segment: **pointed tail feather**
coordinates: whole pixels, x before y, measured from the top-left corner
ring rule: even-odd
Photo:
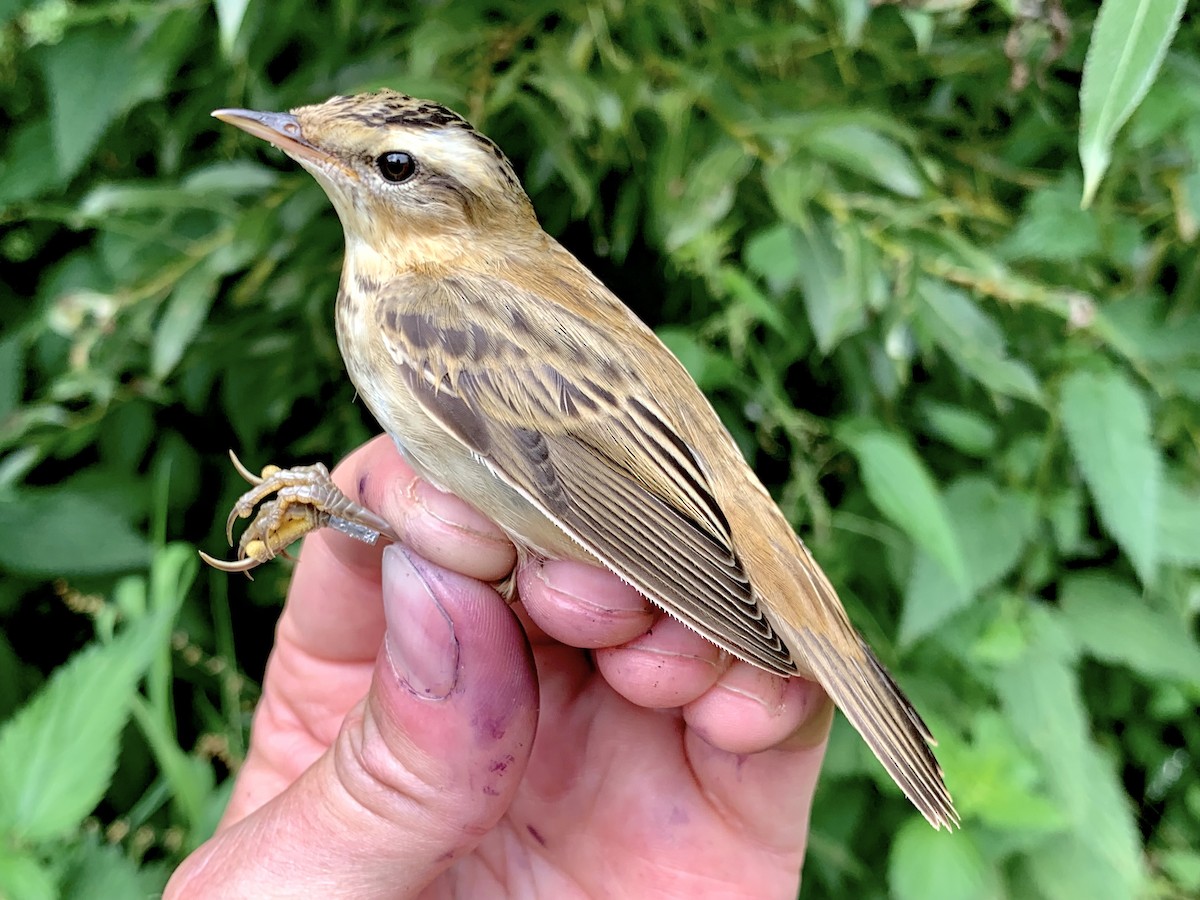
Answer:
[[[909,800],[936,829],[943,827],[952,830],[961,824],[944,781],[942,772],[929,746],[934,741],[927,726],[872,651],[860,640],[862,658],[848,658],[836,650],[828,640],[804,629],[792,633],[803,655],[802,666],[810,670],[863,738]]]

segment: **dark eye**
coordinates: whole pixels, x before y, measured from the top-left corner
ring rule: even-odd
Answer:
[[[384,179],[393,183],[400,183],[406,181],[414,175],[416,170],[416,161],[409,153],[401,151],[389,151],[379,156],[376,161],[377,166]]]

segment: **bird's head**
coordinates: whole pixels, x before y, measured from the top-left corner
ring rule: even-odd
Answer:
[[[365,246],[398,265],[435,263],[501,240],[515,242],[541,233],[530,203],[508,160],[495,143],[474,129],[463,117],[439,104],[385,89],[374,93],[334,97],[324,103],[300,107],[285,113],[232,109],[216,110],[213,115],[277,146],[308,170],[324,188],[344,225],[349,251]]]

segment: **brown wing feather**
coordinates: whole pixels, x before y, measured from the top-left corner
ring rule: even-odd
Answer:
[[[849,622],[833,588],[743,465],[731,440],[678,362],[597,281],[588,281],[588,316],[577,313],[583,301],[565,279],[539,284],[536,299],[507,279],[473,274],[447,283],[431,280],[394,286],[409,302],[420,293],[420,315],[382,315],[386,341],[405,380],[428,414],[600,561],[676,617],[737,656],[780,674],[812,673],[844,712],[906,795],[934,826],[955,826],[959,821],[928,743],[930,731]],[[635,370],[622,364],[629,350],[613,343],[614,324],[664,367],[677,367],[673,413],[665,412]],[[735,537],[709,463],[693,447],[698,433],[709,451],[734,455],[718,461],[744,480],[745,494],[728,499],[748,507],[737,511],[741,538]],[[738,547],[744,544],[753,554],[754,584]],[[772,597],[777,611],[768,614],[758,602],[761,591]],[[552,310],[554,317],[533,321],[521,310]],[[442,334],[437,355],[428,352],[432,334]],[[750,540],[755,529],[768,534],[767,540]],[[522,331],[521,342],[505,337]]]
[[[559,374],[545,363],[509,372],[463,372],[451,385],[411,365],[401,365],[406,382],[431,415],[561,527],[574,540],[667,611],[723,648],[782,675],[796,673],[788,650],[760,610],[748,576],[731,545],[728,528],[702,473],[661,448],[660,465],[674,467],[672,478],[687,486],[688,505],[707,512],[706,517],[672,504],[670,497],[630,471],[624,446],[652,446],[657,437],[640,429],[634,416],[600,428],[601,419],[572,419],[575,435],[544,426],[533,430],[496,415],[499,402],[513,410],[511,391],[520,390],[538,406],[554,395]]]

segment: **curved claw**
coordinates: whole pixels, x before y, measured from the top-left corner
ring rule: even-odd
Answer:
[[[241,462],[231,448],[228,452],[230,458],[239,475],[252,485],[256,486],[262,483],[263,478],[250,472]]]
[[[386,520],[350,499],[334,484],[326,467],[320,463],[283,469],[273,465],[266,466],[258,476],[250,472],[231,449],[229,457],[237,472],[251,487],[240,496],[227,517],[225,533],[228,543],[233,546],[233,525],[239,519],[251,518],[257,507],[257,513],[237,546],[237,562],[224,562],[202,553],[204,561],[225,572],[245,572],[280,555],[292,558],[285,550],[291,543],[320,528],[330,526],[360,541],[373,545],[381,536],[396,542],[400,538]]]
[[[235,562],[220,560],[215,558],[202,550],[198,552],[203,561],[209,565],[220,570],[232,573],[244,573],[249,579],[254,580],[249,571],[261,563],[252,557],[245,557]]]
[[[239,508],[236,504],[228,516],[226,526],[226,535],[229,546],[233,547],[233,527],[235,522],[239,517],[243,517],[239,510]]]

